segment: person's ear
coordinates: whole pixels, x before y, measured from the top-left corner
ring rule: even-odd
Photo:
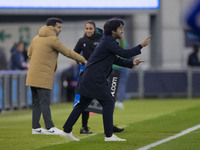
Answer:
[[[112,35],[116,35],[116,31],[112,30],[111,33],[112,31]]]

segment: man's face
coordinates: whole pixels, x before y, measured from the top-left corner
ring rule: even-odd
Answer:
[[[122,39],[123,29],[123,25],[121,23],[120,27],[117,28],[117,31],[112,31],[112,36],[116,39]]]
[[[55,32],[56,30],[56,35],[58,36],[60,34],[62,26],[62,24],[57,22],[55,26],[54,25]]]

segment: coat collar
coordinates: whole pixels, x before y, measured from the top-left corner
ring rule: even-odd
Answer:
[[[53,26],[44,26],[40,28],[39,31],[38,35],[41,37],[55,36],[56,36],[56,33]]]

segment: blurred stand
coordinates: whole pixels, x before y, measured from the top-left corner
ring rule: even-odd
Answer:
[[[184,16],[184,21],[186,26],[185,33],[185,46],[188,47],[192,47],[192,51],[189,55],[188,57],[187,64],[190,67],[200,67],[199,55],[200,37],[200,16],[199,18],[200,12],[200,0],[192,0],[187,6]]]
[[[200,35],[200,26],[199,22],[200,20],[199,16],[200,12],[200,0],[195,0],[191,2],[190,10],[186,16],[186,20],[187,24],[191,27],[191,29],[199,35]]]

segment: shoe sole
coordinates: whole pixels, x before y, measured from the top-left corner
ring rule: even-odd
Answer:
[[[47,135],[60,135],[62,133],[60,132],[61,133],[51,132],[47,131],[46,134]]]
[[[47,134],[43,132],[37,132],[33,131],[35,132],[32,131],[32,134],[36,135],[35,134],[37,135],[38,134]]]
[[[71,141],[81,141],[79,139],[77,140],[71,138],[62,134],[60,134],[61,137],[67,139]]]

